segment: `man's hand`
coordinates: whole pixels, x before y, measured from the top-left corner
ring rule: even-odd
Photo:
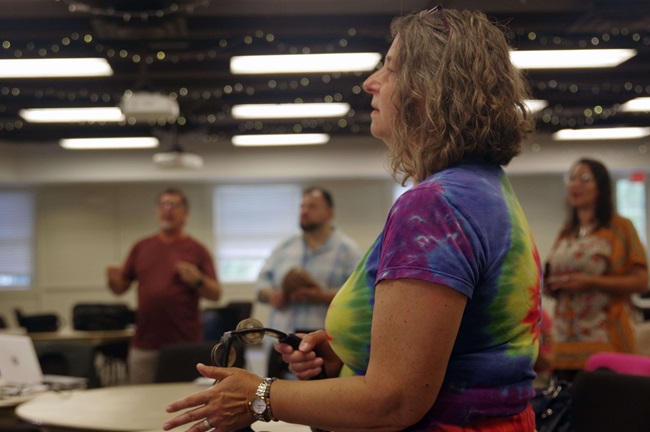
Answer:
[[[177,271],[183,282],[188,285],[192,287],[196,287],[200,284],[204,277],[202,273],[194,264],[185,261],[181,261],[176,264]]]
[[[281,284],[282,290],[288,300],[294,300],[294,291],[307,288],[315,288],[320,289],[318,284],[307,271],[301,268],[293,268],[287,272],[283,279]]]
[[[123,277],[123,266],[113,265],[107,267],[106,273],[109,287],[115,294],[121,294],[125,292],[129,287],[131,282]]]
[[[294,289],[290,297],[291,302],[300,303],[324,303],[323,292],[317,285],[316,287],[301,287]]]

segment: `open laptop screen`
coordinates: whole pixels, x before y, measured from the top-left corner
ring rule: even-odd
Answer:
[[[0,334],[0,381],[9,385],[31,385],[43,383],[43,375],[39,361],[32,341],[30,337],[26,335],[22,335]]]

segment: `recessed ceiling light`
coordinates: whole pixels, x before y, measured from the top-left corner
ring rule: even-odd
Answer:
[[[0,60],[0,77],[5,78],[40,78],[73,77],[108,76],[113,75],[113,71],[106,59],[102,58],[67,58],[63,59],[8,59]]]
[[[650,112],[650,97],[638,97],[627,102],[621,105],[620,110],[626,112]]]
[[[158,138],[153,137],[123,137],[119,138],[90,138],[68,139],[62,139],[59,143],[63,148],[75,150],[113,149],[128,149],[151,148],[156,148],[159,144]]]
[[[25,109],[19,110],[19,115],[28,122],[39,123],[57,123],[80,122],[117,122],[126,120],[121,110],[116,107],[107,107],[105,108],[45,108]]]
[[[250,104],[234,105],[231,111],[232,117],[238,119],[261,119],[284,118],[313,118],[336,117],[341,117],[347,114],[350,109],[350,105],[346,103],[291,103],[289,104]]]
[[[297,133],[295,134],[283,134],[251,135],[237,135],[232,137],[232,143],[236,146],[278,146],[301,145],[313,145],[324,144],[328,142],[331,137],[327,134],[307,134]]]
[[[565,129],[555,132],[552,136],[553,139],[558,140],[599,140],[622,139],[635,139],[644,137],[650,135],[650,127],[620,127],[616,128],[602,128],[580,129]]]
[[[359,53],[316,54],[276,55],[244,56],[233,56],[230,61],[230,71],[234,74],[258,74],[281,73],[314,73],[337,72],[360,72],[374,70],[381,58],[381,54],[369,52]]]
[[[595,68],[613,67],[618,65],[636,55],[637,51],[633,49],[585,49],[581,50],[542,50],[520,51],[511,51],[510,56],[513,63],[516,67],[523,69]]]

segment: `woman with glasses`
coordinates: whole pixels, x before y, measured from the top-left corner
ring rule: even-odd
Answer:
[[[613,204],[612,185],[608,170],[601,162],[590,159],[580,159],[572,167],[566,179],[568,215],[548,258],[544,291],[555,299],[554,369],[558,378],[571,381],[585,365],[589,357],[596,352],[634,352],[634,341],[630,318],[630,294],[647,290],[648,280],[646,256],[643,246],[631,221],[616,214]]]
[[[388,214],[385,227],[330,305],[324,330],[305,335],[298,351],[283,343],[276,347],[301,381],[265,379],[241,370],[198,366],[202,374],[221,381],[210,389],[170,404],[168,412],[188,410],[165,424],[166,430],[189,422],[192,431],[228,431],[248,425],[256,419],[267,421],[275,419],[331,430],[534,431],[536,421],[528,400],[535,394],[532,384],[539,337],[541,265],[526,219],[502,167],[520,152],[521,141],[532,131],[532,122],[523,103],[527,93],[520,74],[511,62],[505,35],[480,12],[444,10],[439,7],[394,19],[391,28],[394,39],[382,67],[366,80],[363,87],[372,97],[372,134],[386,143],[393,175],[401,181],[413,180],[414,186],[397,200]],[[329,379],[311,380],[324,369]]]

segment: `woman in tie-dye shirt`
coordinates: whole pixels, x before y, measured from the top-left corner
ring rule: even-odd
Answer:
[[[166,429],[194,420],[198,432],[213,426],[222,432],[249,424],[254,415],[245,416],[242,404],[259,392],[267,401],[262,420],[278,419],[330,430],[495,431],[534,432],[536,420],[528,402],[533,394],[534,366],[538,350],[541,273],[539,259],[525,217],[502,167],[519,153],[521,140],[533,129],[523,101],[526,94],[521,76],[511,63],[505,35],[479,12],[444,11],[440,7],[395,19],[392,25],[393,42],[382,67],[365,81],[364,88],[372,97],[372,134],[387,143],[393,174],[416,184],[396,201],[388,216],[385,227],[330,306],[325,330],[305,335],[299,351],[281,343],[277,348],[301,381],[274,380],[260,383],[261,378],[244,371],[214,368],[199,368],[206,375],[221,381],[210,389],[171,405],[168,411],[196,408],[166,424]],[[310,380],[324,369],[330,379]]]

